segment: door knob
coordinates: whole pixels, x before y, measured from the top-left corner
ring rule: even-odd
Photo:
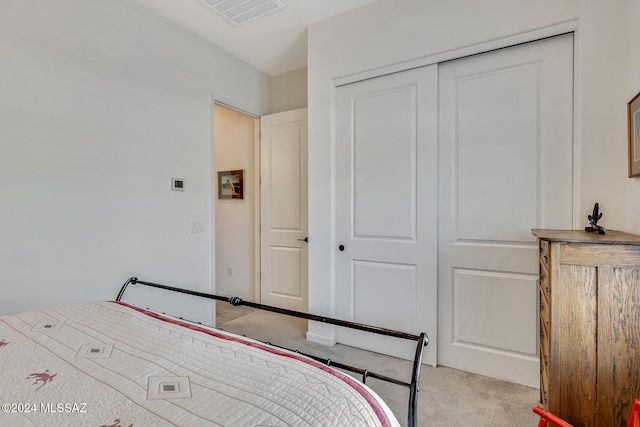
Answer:
[[[306,237],[302,239],[296,239],[299,241],[303,241],[308,243],[308,237]]]
[[[344,245],[339,245],[338,249],[341,251],[344,251],[345,247]]]

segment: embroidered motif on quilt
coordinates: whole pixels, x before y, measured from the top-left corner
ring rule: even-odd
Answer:
[[[104,424],[98,427],[125,427],[122,423],[121,425],[121,420],[118,418],[116,418],[113,423],[108,425],[106,424]],[[126,427],[133,427],[133,424],[130,424]]]
[[[11,342],[9,342],[4,339],[0,340],[0,347],[2,347],[7,345]]]
[[[150,376],[148,379],[147,394],[147,400],[181,398],[183,399],[192,397],[190,381],[189,377],[183,377],[177,376],[173,377],[167,376]]]
[[[113,348],[113,344],[82,344],[77,352],[75,357],[79,359],[103,359],[110,358]]]
[[[40,322],[35,325],[32,329],[33,332],[50,332],[59,330],[63,323],[64,322],[53,321],[50,321],[46,322]]]
[[[48,369],[44,371],[46,372],[38,373],[33,373],[31,374],[27,377],[24,379],[35,379],[35,382],[31,385],[36,385],[39,383],[43,383],[35,390],[38,390],[44,386],[46,384],[52,381],[53,379],[57,374],[57,373],[52,375],[50,374]]]

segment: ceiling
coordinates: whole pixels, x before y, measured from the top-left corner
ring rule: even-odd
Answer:
[[[286,7],[239,26],[235,25],[219,14],[211,7],[200,0],[135,0],[138,2],[193,32],[251,65],[272,76],[307,66],[307,27],[311,24],[375,1],[377,0],[279,0]]]

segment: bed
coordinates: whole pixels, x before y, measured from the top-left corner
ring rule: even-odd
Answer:
[[[50,307],[0,317],[0,426],[94,426],[99,427],[182,426],[396,426],[400,425],[383,400],[363,382],[370,376],[409,388],[409,427],[417,426],[416,407],[422,352],[428,340],[425,334],[414,335],[246,302],[236,298],[227,298],[139,280],[131,277],[122,287],[115,301],[91,302]],[[368,370],[306,355],[132,305],[121,301],[127,286],[139,284],[213,299],[226,300],[235,305],[248,305],[323,322],[416,341],[416,358],[410,383],[386,377]],[[362,375],[362,381],[344,372],[349,371]]]

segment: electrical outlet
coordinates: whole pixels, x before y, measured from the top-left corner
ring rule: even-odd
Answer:
[[[227,269],[227,273],[229,277],[233,277],[233,271],[232,267],[228,267]]]

